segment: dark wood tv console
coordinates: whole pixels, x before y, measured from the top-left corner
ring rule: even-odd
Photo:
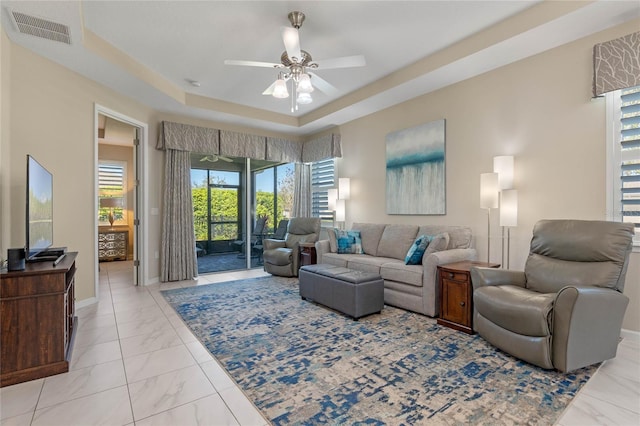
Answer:
[[[74,290],[76,252],[69,252],[55,267],[52,261],[32,263],[27,263],[25,270],[0,273],[0,386],[7,386],[68,371],[77,325]]]

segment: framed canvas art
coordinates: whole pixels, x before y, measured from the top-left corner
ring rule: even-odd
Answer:
[[[418,126],[389,133],[386,137],[386,194],[387,214],[439,215],[446,214],[445,161],[445,120],[441,119]]]

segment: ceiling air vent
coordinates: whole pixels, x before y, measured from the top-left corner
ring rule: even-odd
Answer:
[[[71,44],[71,40],[70,36],[69,27],[65,25],[12,10],[10,14],[17,28],[20,33],[26,34],[54,41]]]

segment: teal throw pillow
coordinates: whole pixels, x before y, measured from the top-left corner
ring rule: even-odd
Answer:
[[[337,245],[337,253],[342,254],[363,254],[361,238],[359,231],[349,231],[334,229]]]
[[[420,235],[422,236],[417,237],[407,253],[405,260],[405,264],[410,265],[418,265],[422,263],[422,258],[431,240],[430,238],[424,235]]]

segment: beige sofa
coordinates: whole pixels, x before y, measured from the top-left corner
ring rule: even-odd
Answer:
[[[439,289],[437,275],[437,265],[466,260],[476,260],[477,252],[472,246],[472,235],[470,227],[451,226],[388,224],[354,223],[351,229],[360,231],[363,254],[340,254],[334,251],[329,240],[316,241],[316,247],[318,263],[329,264],[362,271],[379,273],[384,281],[384,300],[386,304],[434,317],[439,314]],[[422,259],[422,265],[405,265],[405,256],[417,237],[423,235],[433,236],[443,234],[448,238],[446,249],[432,253],[426,252]]]

